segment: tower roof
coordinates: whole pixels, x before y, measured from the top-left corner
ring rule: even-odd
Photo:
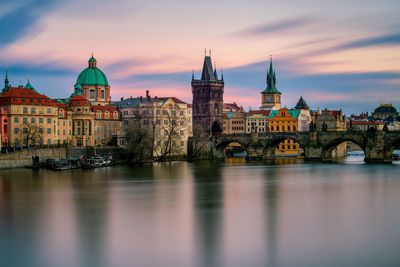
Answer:
[[[201,80],[207,81],[211,81],[216,80],[216,77],[214,75],[211,59],[211,57],[209,56],[205,56],[202,73],[201,78]]]
[[[267,88],[263,91],[262,92],[263,94],[270,93],[281,94],[277,88],[276,87],[276,76],[274,68],[273,70],[272,57],[270,60],[270,64],[269,71],[267,71]]]
[[[303,98],[302,96],[301,96],[297,103],[295,107],[295,109],[309,109],[309,107],[306,102]]]

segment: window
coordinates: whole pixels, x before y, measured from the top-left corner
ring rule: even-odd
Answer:
[[[47,110],[47,114],[51,114],[51,108],[48,108]]]
[[[39,141],[40,145],[43,145],[43,139],[40,139]]]
[[[182,130],[180,130],[180,135],[183,136],[184,135],[184,131]]]
[[[164,125],[168,125],[168,120],[164,120]]]
[[[23,123],[27,123],[28,122],[27,118],[23,118]]]
[[[180,116],[183,116],[184,115],[184,111],[180,111]]]
[[[159,136],[161,134],[159,129],[158,131],[157,129],[156,134]]]
[[[176,111],[174,109],[172,112],[171,110],[172,116],[176,116]]]
[[[157,141],[157,146],[160,146],[161,145],[161,141]]]
[[[57,135],[60,135],[60,133],[58,129],[57,131]]]
[[[116,112],[114,112],[113,117],[113,119],[118,119],[118,113]]]
[[[168,130],[164,130],[164,135],[168,135]]]
[[[184,141],[180,141],[180,145],[183,146],[184,146]]]
[[[23,132],[25,135],[28,131],[28,129],[27,128],[23,128]]]
[[[156,124],[160,125],[160,123],[161,123],[159,119],[157,119],[156,122]]]
[[[109,119],[109,114],[107,110],[105,113],[105,119]]]
[[[19,128],[14,128],[14,133],[17,134],[19,133]]]
[[[51,123],[51,118],[47,118],[47,123]]]
[[[36,114],[36,109],[35,108],[31,108],[31,112],[32,114]]]
[[[157,110],[156,113],[156,115],[160,115],[160,110]]]
[[[36,119],[35,118],[31,118],[31,123],[36,123]]]
[[[47,144],[51,144],[51,139],[48,139],[47,142]]]
[[[51,134],[51,128],[47,128],[47,133],[50,134]]]
[[[43,134],[43,128],[39,128],[39,134]]]
[[[59,126],[60,125],[58,120],[57,122],[57,126]]]
[[[43,118],[39,118],[39,123],[43,123]]]
[[[28,113],[28,111],[26,107],[23,108],[23,112],[24,114]]]
[[[101,98],[104,99],[105,97],[104,90],[102,90],[101,93]]]
[[[65,121],[63,121],[63,126],[65,126]]]
[[[17,123],[19,122],[19,118],[18,117],[14,117],[14,122]]]
[[[163,115],[168,115],[168,114],[167,110],[163,110]]]
[[[94,98],[94,90],[92,90],[94,89],[90,90],[90,98]]]

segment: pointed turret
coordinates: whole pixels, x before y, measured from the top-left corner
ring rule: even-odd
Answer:
[[[223,70],[221,70],[221,81],[224,81]]]
[[[216,68],[216,64],[215,63],[214,72],[214,76],[215,80],[218,80],[218,77]]]
[[[297,103],[295,107],[295,109],[309,109],[309,107],[306,102],[303,98],[302,96],[301,96]]]
[[[216,79],[214,75],[211,58],[210,56],[205,56],[204,61],[201,78],[201,80],[206,81],[215,81]]]
[[[24,87],[25,89],[29,89],[34,91],[37,92],[34,87],[30,84],[30,79],[28,75],[28,81],[26,85]]]
[[[276,76],[275,72],[273,68],[272,60],[272,56],[270,59],[270,64],[269,71],[267,71],[267,88],[261,93],[278,93],[280,94],[279,90],[276,87]]]
[[[2,91],[8,90],[9,86],[10,88],[8,77],[8,67],[6,64],[6,74],[4,82],[4,87]]]

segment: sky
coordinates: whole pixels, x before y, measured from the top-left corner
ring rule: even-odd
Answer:
[[[293,107],[301,95],[312,108],[342,109],[347,115],[373,111],[381,103],[391,103],[400,110],[400,2],[396,0],[301,0],[282,0],[278,1],[260,0],[222,0],[218,1],[150,0],[67,0],[0,0],[0,79],[4,80],[6,63],[9,70],[9,78],[13,86],[26,83],[28,75],[32,85],[40,92],[52,98],[68,97],[73,91],[73,87],[80,72],[88,66],[88,60],[93,52],[99,68],[106,74],[110,84],[112,101],[124,97],[144,95],[148,89],[152,96],[174,96],[191,103],[192,96],[190,83],[193,69],[196,78],[200,78],[205,49],[211,49],[211,56],[219,72],[223,70],[225,82],[224,102],[235,102],[247,109],[257,109],[261,104],[261,92],[266,88],[266,74],[271,54],[277,78],[277,87],[282,93],[282,106]]]

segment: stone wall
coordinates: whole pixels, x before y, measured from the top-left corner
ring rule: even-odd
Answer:
[[[67,157],[67,150],[63,146],[59,148],[48,148],[30,149],[26,149],[6,154],[0,154],[0,169],[16,168],[23,167],[28,166],[26,165],[31,165],[33,156],[39,156],[40,161],[50,158],[58,160]],[[27,156],[29,153],[29,157]]]

